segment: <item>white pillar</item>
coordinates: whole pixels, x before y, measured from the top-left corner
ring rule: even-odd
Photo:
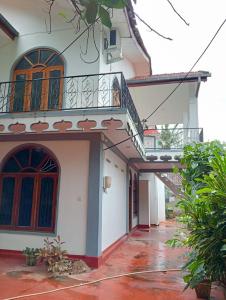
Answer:
[[[160,222],[165,220],[165,193],[164,184],[152,173],[144,173],[140,175],[140,180],[139,215],[139,225],[159,225]]]

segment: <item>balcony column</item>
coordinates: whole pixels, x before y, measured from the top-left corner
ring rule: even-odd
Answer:
[[[189,113],[188,128],[197,128],[199,127],[198,122],[198,107],[197,98],[195,97],[190,97],[189,102]],[[199,134],[198,129],[192,129],[188,131],[189,140],[192,141],[198,141]]]
[[[140,173],[139,196],[139,225],[159,225],[160,222],[165,220],[165,195],[164,184],[156,177],[154,173]]]
[[[93,137],[90,142],[90,148],[89,171],[89,185],[88,192],[87,215],[87,224],[86,247],[86,255],[90,257],[98,257],[101,255],[102,237],[102,202],[103,180],[103,145],[101,141],[101,135],[99,134]]]

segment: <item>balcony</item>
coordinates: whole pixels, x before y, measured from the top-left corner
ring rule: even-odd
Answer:
[[[203,142],[203,128],[189,128],[177,127],[173,126],[173,128],[161,126],[161,129],[157,128],[149,129],[145,131],[144,142],[145,149],[147,157],[152,161],[161,160],[165,161],[178,160],[182,153],[184,146],[190,144],[194,142]]]
[[[79,76],[61,77],[39,78],[42,73],[36,72],[33,80],[23,80],[23,74],[19,74],[20,80],[0,83],[0,117],[9,115],[17,118],[21,118],[23,113],[30,113],[62,111],[72,111],[76,114],[79,110],[81,112],[91,111],[94,115],[98,110],[98,114],[105,114],[106,110],[110,110],[115,111],[124,109],[128,112],[141,139],[143,142],[143,128],[125,80],[122,73],[111,73],[88,75]]]

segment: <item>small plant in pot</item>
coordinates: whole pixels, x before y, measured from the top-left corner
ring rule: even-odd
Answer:
[[[69,274],[71,273],[73,268],[73,264],[71,260],[67,258],[67,251],[62,249],[62,245],[65,243],[61,241],[60,236],[55,237],[52,241],[48,239],[49,238],[44,239],[44,247],[39,249],[38,254],[38,258],[43,262],[44,262],[47,267],[47,271],[52,274],[53,277],[57,277],[65,274]]]
[[[208,277],[204,268],[204,263],[200,260],[197,257],[195,252],[189,253],[189,257],[188,261],[183,268],[184,271],[186,271],[186,275],[183,278],[186,284],[185,288],[183,289],[185,290],[189,287],[196,290],[195,291],[197,296],[197,298],[204,299],[210,299],[211,287],[211,281]]]
[[[26,260],[26,265],[29,266],[35,266],[37,263],[37,258],[39,250],[38,248],[34,248],[26,247],[23,251],[24,256],[25,254]]]

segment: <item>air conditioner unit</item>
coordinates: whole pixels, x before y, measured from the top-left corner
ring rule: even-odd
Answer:
[[[104,38],[104,51],[106,55],[106,62],[109,64],[123,59],[122,53],[121,40],[119,32],[117,28],[113,28],[107,32]]]
[[[114,49],[107,50],[106,56],[106,60],[107,64],[113,63],[119,61],[123,59],[122,51],[121,47],[120,49],[116,48]]]

